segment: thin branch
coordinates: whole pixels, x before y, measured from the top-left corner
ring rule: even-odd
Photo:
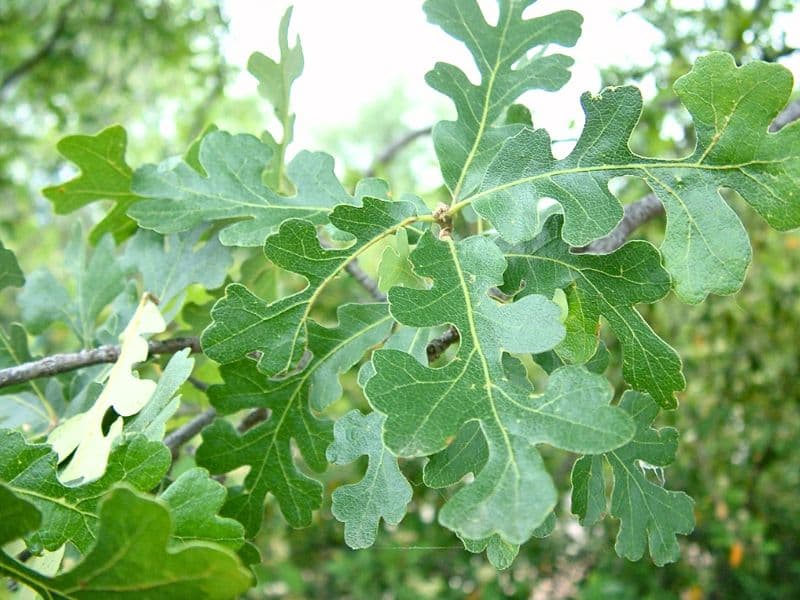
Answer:
[[[769,132],[776,132],[791,123],[800,119],[800,99],[797,99],[789,104],[775,119],[769,128]]]
[[[427,346],[426,351],[429,364],[432,363],[440,357],[447,349],[451,345],[459,340],[459,333],[457,329],[451,326],[444,333],[430,341]]]
[[[382,151],[381,151],[365,174],[366,177],[374,177],[379,167],[392,161],[396,156],[400,152],[418,138],[429,135],[433,132],[431,126],[411,131],[401,137],[393,142]]]
[[[47,377],[97,364],[116,362],[119,357],[120,347],[116,345],[105,345],[97,348],[70,353],[59,354],[0,370],[0,388],[9,386],[43,377]],[[187,337],[149,342],[149,355],[168,354],[173,354],[185,348],[190,348],[193,353],[201,353],[201,347],[198,337]]]
[[[624,216],[615,228],[608,235],[582,247],[572,248],[575,253],[608,254],[622,246],[633,231],[641,225],[658,216],[664,214],[664,209],[659,199],[653,194],[649,194],[642,199],[624,207]]]
[[[353,259],[345,265],[345,269],[377,302],[385,302],[387,299],[386,295],[381,292],[378,287],[378,283],[361,268],[356,259]],[[320,243],[325,249],[334,247],[326,240],[320,239]]]
[[[6,74],[0,82],[0,93],[4,92],[15,80],[34,68],[42,61],[50,55],[58,41],[64,33],[66,26],[68,11],[72,3],[68,1],[59,11],[54,29],[41,47]]]
[[[204,428],[212,422],[216,417],[217,413],[214,408],[210,408],[193,419],[175,430],[165,437],[164,444],[170,449],[173,459],[176,459],[182,446],[194,437]]]

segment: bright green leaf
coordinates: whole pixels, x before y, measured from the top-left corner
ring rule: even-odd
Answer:
[[[173,547],[168,544],[172,525],[169,512],[162,504],[125,487],[114,489],[102,504],[96,542],[82,561],[70,571],[52,578],[37,573],[0,552],[0,570],[40,593],[43,597],[61,600],[74,600],[131,598],[149,600],[160,600],[188,598],[229,599],[245,592],[251,586],[251,575],[242,566],[233,552],[220,546],[198,542]]]
[[[78,135],[69,136],[60,140],[57,147],[62,156],[76,164],[81,170],[81,175],[65,183],[46,188],[41,192],[53,203],[56,214],[67,214],[97,200],[112,200],[115,204],[111,211],[90,232],[90,242],[95,245],[106,233],[111,233],[116,242],[121,242],[136,231],[136,223],[126,215],[129,208],[139,199],[131,190],[132,171],[125,161],[127,138],[125,129],[115,124],[94,136]]]
[[[138,435],[112,452],[106,472],[99,480],[77,487],[66,487],[57,478],[57,456],[47,444],[28,444],[19,432],[0,430],[0,480],[21,498],[30,501],[42,513],[42,522],[32,539],[48,550],[54,550],[68,541],[85,553],[97,536],[97,504],[113,484],[123,481],[143,491],[150,490],[158,484],[170,466],[170,453],[162,443],[148,441]]]

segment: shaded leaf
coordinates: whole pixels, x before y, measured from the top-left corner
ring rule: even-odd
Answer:
[[[614,482],[610,513],[621,521],[615,547],[617,554],[631,560],[639,560],[648,545],[652,561],[659,566],[676,561],[680,552],[676,537],[680,534],[688,534],[694,529],[694,502],[686,493],[668,490],[648,479],[644,471],[648,467],[665,467],[673,461],[678,441],[677,431],[672,428],[653,429],[650,425],[659,412],[657,404],[648,395],[629,391],[622,396],[619,406],[634,418],[637,433],[629,443],[603,455],[612,467]],[[573,511],[579,515],[582,523],[591,524],[601,518],[606,506],[602,467],[599,456],[584,456],[576,462],[572,472],[573,490]]]
[[[5,248],[0,241],[0,290],[9,287],[22,287],[25,282],[25,278],[20,268],[15,255],[11,250]]]
[[[167,161],[159,165],[147,165],[135,171],[132,189],[145,199],[134,205],[128,213],[143,227],[164,234],[191,230],[204,222],[237,219],[237,223],[223,226],[218,239],[227,246],[258,246],[286,219],[300,217],[316,223],[324,222],[333,208],[340,204],[354,204],[355,200],[346,192],[334,175],[332,157],[323,153],[300,152],[289,164],[287,174],[297,190],[294,197],[281,196],[262,184],[262,173],[274,152],[257,138],[246,134],[232,135],[223,131],[213,131],[203,138],[200,146],[199,161],[207,175],[201,174],[185,162]]]
[[[355,549],[370,547],[374,543],[381,518],[391,525],[398,525],[406,513],[406,507],[412,497],[412,488],[399,469],[396,457],[385,448],[382,439],[382,428],[385,417],[377,412],[364,415],[355,409],[337,420],[334,426],[334,442],[327,448],[326,459],[333,464],[344,465],[352,462],[362,455],[367,455],[369,459],[367,471],[360,483],[341,486],[335,490],[332,496],[332,514],[345,525],[345,543]]]
[[[70,571],[52,578],[37,573],[0,552],[0,570],[13,575],[16,579],[40,593],[44,598],[63,599],[117,598],[156,599],[200,598],[228,599],[246,591],[250,585],[250,574],[241,565],[233,552],[220,546],[197,542],[167,547],[172,526],[169,511],[157,501],[125,487],[114,489],[102,504],[96,543],[82,561]]]
[[[673,393],[685,387],[680,358],[675,351],[657,335],[634,308],[635,304],[657,302],[670,291],[670,277],[662,267],[659,252],[646,241],[630,241],[610,255],[573,254],[561,237],[562,216],[555,216],[548,220],[541,234],[531,241],[511,247],[502,245],[509,267],[505,274],[504,290],[510,293],[520,289],[517,298],[538,293],[550,297],[556,289],[566,290],[569,312],[566,322],[567,338],[554,350],[568,363],[585,363],[596,353],[599,339],[599,321],[601,314],[620,341],[623,353],[623,373],[626,380],[635,389],[648,392],[665,408],[675,408],[677,404]]]
[[[244,524],[248,537],[253,537],[263,522],[263,505],[268,492],[275,496],[286,519],[294,528],[309,525],[313,511],[321,505],[322,487],[319,482],[304,475],[295,464],[291,442],[295,442],[306,464],[316,472],[323,472],[327,466],[325,451],[332,440],[331,422],[314,418],[308,406],[321,411],[342,394],[339,376],[357,363],[365,352],[388,336],[392,321],[385,304],[347,304],[338,309],[339,325],[335,328],[325,328],[313,322],[309,322],[309,347],[314,357],[304,369],[279,380],[270,379],[257,369],[255,361],[247,359],[221,366],[221,371],[225,384],[209,388],[209,398],[220,414],[227,414],[246,408],[270,408],[271,418],[240,435],[226,420],[218,420],[203,431],[203,441],[196,454],[197,462],[214,473],[223,473],[246,465],[250,467],[243,489],[232,490],[222,513],[235,518]]]
[[[202,335],[203,350],[209,357],[223,364],[241,359],[254,350],[261,351],[258,368],[269,375],[290,370],[302,357],[306,348],[307,329],[310,325],[309,315],[314,303],[330,281],[343,272],[346,266],[364,250],[413,220],[414,208],[410,203],[384,201],[367,197],[363,201],[363,207],[338,206],[331,215],[331,223],[339,229],[356,237],[356,241],[344,249],[329,249],[321,246],[315,226],[308,221],[295,219],[282,223],[279,232],[266,239],[265,255],[280,268],[300,274],[307,279],[308,285],[301,291],[270,303],[264,302],[242,285],[232,284],[227,287],[225,296],[218,301],[212,310],[213,323]]]

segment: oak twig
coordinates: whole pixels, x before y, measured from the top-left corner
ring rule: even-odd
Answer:
[[[58,354],[4,369],[0,369],[0,388],[9,386],[39,378],[51,376],[98,364],[116,362],[119,357],[120,345],[105,345],[97,348],[70,353]],[[189,347],[193,353],[201,353],[200,340],[196,337],[186,337],[149,342],[149,355],[172,354]]]
[[[382,151],[378,155],[370,167],[365,174],[366,177],[374,177],[379,167],[392,161],[398,153],[417,139],[424,136],[430,135],[433,127],[429,127],[413,130],[407,133],[393,142]]]

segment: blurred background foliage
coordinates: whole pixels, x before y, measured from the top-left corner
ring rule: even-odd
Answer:
[[[324,505],[311,528],[295,531],[286,525],[274,504],[268,504],[266,521],[257,540],[263,559],[253,598],[501,598],[661,599],[742,598],[776,599],[800,597],[800,375],[800,233],[777,234],[732,194],[731,200],[749,230],[755,257],[745,287],[735,297],[712,297],[699,306],[685,306],[672,296],[655,306],[641,308],[647,320],[682,354],[688,386],[679,411],[659,417],[659,423],[677,426],[683,437],[677,463],[665,471],[670,488],[686,490],[696,501],[697,529],[683,541],[683,560],[661,569],[620,559],[611,550],[618,523],[608,520],[586,531],[570,516],[567,495],[558,510],[560,525],[551,537],[526,544],[511,569],[497,573],[481,555],[469,555],[454,536],[433,523],[446,492],[418,488],[407,518],[399,527],[381,531],[374,548],[356,552],[344,546],[342,527]],[[130,165],[182,153],[207,123],[256,134],[270,109],[260,99],[236,100],[224,93],[236,67],[227,64],[220,47],[227,32],[224,4],[211,0],[132,0],[125,2],[7,0],[0,7],[0,239],[17,254],[25,271],[46,264],[58,274],[72,218],[56,217],[38,190],[71,174],[53,148],[65,133],[93,133],[116,121],[127,126]],[[691,152],[694,136],[687,114],[677,103],[670,87],[700,53],[727,49],[742,63],[755,59],[774,61],[796,52],[776,24],[795,5],[792,0],[725,1],[690,10],[674,6],[670,0],[647,0],[635,11],[664,34],[647,67],[603,72],[606,86],[649,80],[653,92],[635,134],[634,150],[650,155],[679,156]],[[362,164],[408,132],[403,118],[415,102],[400,89],[384,92],[356,123],[334,123],[318,136],[322,147],[336,156],[348,186],[365,173],[347,165]],[[418,188],[415,174],[436,160],[424,133],[385,164],[373,166],[401,192]],[[244,282],[269,301],[301,283],[277,274],[259,255],[241,251],[230,279]],[[221,291],[190,290],[176,328],[198,332],[207,321],[210,304]],[[73,349],[74,339],[57,332],[31,341],[40,354]],[[202,391],[187,385],[176,425],[208,404]],[[345,379],[345,398],[331,409],[342,414],[351,406],[367,406],[353,379]],[[331,314],[352,289],[344,279],[327,294],[319,314]],[[363,463],[327,471],[328,490],[353,479]],[[547,456],[563,487],[567,483],[572,457]],[[647,192],[638,181],[622,181],[619,197],[632,202]],[[614,338],[606,338],[612,357],[610,375],[621,391],[619,352]],[[213,364],[200,358],[194,376],[210,384],[218,377]],[[0,313],[4,324],[20,318],[8,289]],[[658,243],[664,220],[654,222],[635,233]],[[413,484],[421,481],[421,464],[410,460],[402,465]],[[87,223],[94,222],[102,211],[93,205],[79,215]],[[421,190],[431,205],[440,199],[442,189]],[[193,464],[189,453],[180,459],[177,472]],[[369,271],[376,267],[378,251],[362,265]]]

